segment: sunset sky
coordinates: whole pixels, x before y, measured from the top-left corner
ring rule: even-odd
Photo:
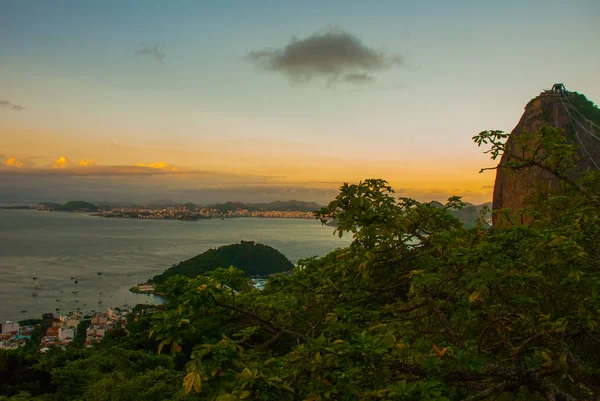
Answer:
[[[368,178],[388,179],[401,196],[442,200],[455,193],[476,204],[490,201],[495,173],[479,174],[479,169],[493,164],[470,139],[484,129],[513,130],[527,101],[556,82],[564,82],[568,89],[584,93],[591,101],[600,102],[599,0],[414,1],[170,1],[57,1],[0,0],[0,204],[83,199],[90,201],[149,201],[163,198],[183,202],[309,200],[324,203],[334,197],[340,184]]]

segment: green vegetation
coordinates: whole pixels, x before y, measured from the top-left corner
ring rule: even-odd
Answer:
[[[577,93],[573,93],[568,99],[570,104],[583,116],[589,120],[596,125],[595,129],[597,134],[600,136],[600,116],[600,109],[592,102],[585,97],[585,95]],[[580,116],[576,115],[573,117],[577,118]]]
[[[12,353],[0,354],[1,391],[16,400],[171,400],[178,399],[223,401],[246,400],[381,400],[494,401],[593,400],[600,394],[600,228],[600,174],[584,173],[576,182],[565,173],[576,164],[576,147],[566,144],[560,131],[547,126],[518,144],[543,149],[531,159],[513,159],[503,167],[516,170],[537,166],[553,174],[563,183],[559,189],[529,196],[522,211],[501,211],[509,220],[523,212],[534,217],[533,223],[522,226],[517,218],[509,228],[490,228],[481,221],[468,229],[448,211],[465,207],[457,196],[441,207],[407,198],[396,199],[386,181],[372,180],[342,187],[336,199],[315,214],[322,221],[336,219],[336,235],[353,235],[353,244],[321,258],[303,259],[290,275],[271,276],[262,291],[250,287],[243,270],[219,268],[196,277],[172,276],[159,287],[167,300],[163,311],[142,318],[127,328],[131,334],[116,333],[92,350],[71,349],[34,357]],[[489,145],[492,158],[496,160],[504,151],[505,132],[487,130],[474,138],[478,145]]]
[[[197,256],[182,262],[168,269],[164,272],[152,278],[151,282],[158,284],[164,283],[169,278],[175,275],[181,275],[192,278],[220,267],[234,266],[244,271],[247,276],[257,276],[274,274],[292,270],[293,265],[285,256],[275,249],[269,246],[261,244],[257,244],[251,241],[243,241],[239,244],[234,244],[220,247],[216,249],[211,249]]]

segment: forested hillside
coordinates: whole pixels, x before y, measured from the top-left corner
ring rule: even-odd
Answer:
[[[0,351],[0,387],[9,400],[299,400],[384,400],[493,401],[595,400],[600,392],[600,214],[599,173],[587,172],[574,181],[560,179],[577,157],[576,147],[563,141],[561,131],[545,126],[534,134],[534,144],[548,152],[541,165],[563,183],[550,191],[533,193],[514,214],[528,213],[536,217],[531,223],[495,228],[483,223],[467,229],[448,210],[464,207],[459,198],[452,198],[441,208],[409,198],[396,198],[385,180],[373,180],[342,186],[336,199],[317,214],[322,221],[337,220],[336,234],[354,236],[351,245],[322,257],[302,260],[290,275],[271,276],[262,291],[249,286],[245,271],[221,267],[193,278],[175,274],[158,287],[167,300],[163,311],[134,319],[126,330],[114,331],[94,349],[70,348],[65,352],[56,349],[46,355],[33,355],[20,351]],[[504,153],[505,133],[486,130],[474,138],[479,145],[490,147],[495,161]],[[529,160],[509,166],[517,170],[529,165]]]
[[[151,282],[157,284],[163,283],[170,277],[177,275],[181,275],[192,278],[220,267],[225,267],[234,266],[242,271],[248,276],[253,276],[268,275],[292,270],[293,265],[285,256],[275,249],[269,246],[255,243],[251,241],[243,241],[239,244],[232,244],[209,250],[192,258],[173,266],[162,273],[152,278]]]

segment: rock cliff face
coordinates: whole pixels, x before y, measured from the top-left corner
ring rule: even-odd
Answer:
[[[557,187],[558,183],[551,174],[537,167],[526,168],[515,172],[501,167],[516,156],[527,156],[514,146],[515,140],[526,133],[534,133],[544,126],[553,126],[562,130],[567,142],[578,147],[578,165],[569,173],[573,178],[588,169],[600,171],[600,110],[595,105],[580,94],[572,92],[556,95],[547,90],[528,103],[519,122],[510,135],[507,144],[510,150],[502,156],[497,172],[493,197],[493,210],[508,208],[514,210],[521,208],[523,204],[523,198],[530,194],[537,188],[550,188]],[[494,214],[493,219],[494,226],[506,226],[510,224],[506,219],[501,216]],[[527,215],[520,215],[521,224],[528,224],[531,220]]]

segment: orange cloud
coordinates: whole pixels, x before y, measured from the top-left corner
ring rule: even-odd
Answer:
[[[19,159],[12,157],[7,159],[2,163],[4,166],[11,167],[19,168],[24,167],[33,167],[34,163],[24,158],[19,158]]]
[[[79,166],[82,167],[88,167],[96,165],[95,161],[90,159],[91,160],[79,160]]]
[[[145,167],[162,170],[173,171],[179,171],[180,169],[172,164],[168,164],[164,162],[157,162],[159,163],[143,164],[137,164],[137,166],[141,167]]]
[[[69,159],[64,156],[61,156],[60,158],[55,161],[54,165],[52,165],[52,168],[65,168],[70,167],[71,163]]]

